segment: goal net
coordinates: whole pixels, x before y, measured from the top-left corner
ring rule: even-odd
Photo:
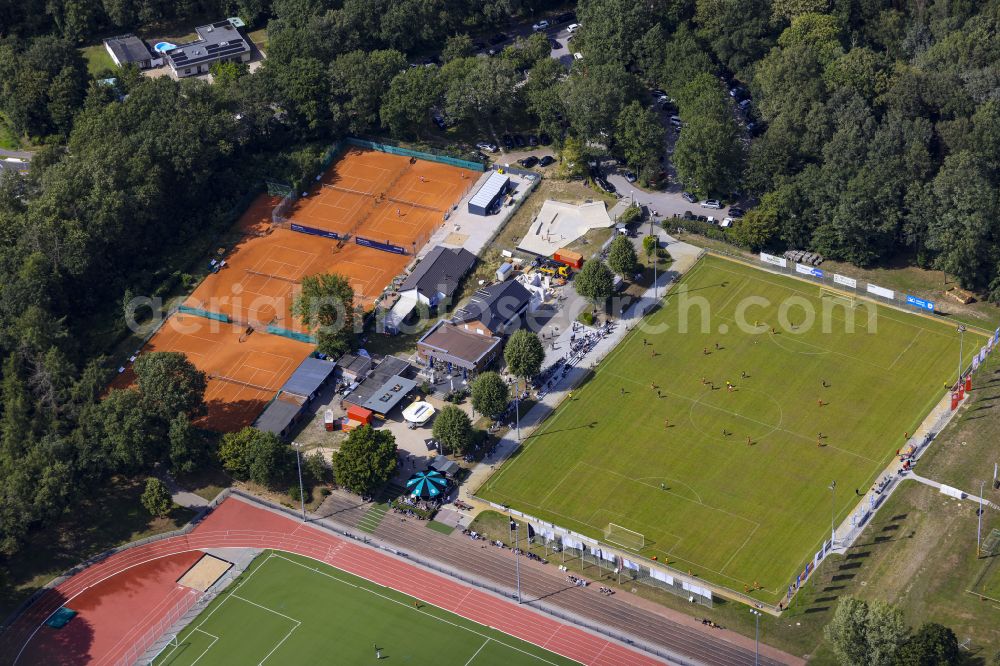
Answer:
[[[628,529],[610,522],[604,531],[605,540],[610,543],[616,545],[635,551],[641,550],[645,546],[644,536],[642,533]]]
[[[849,294],[833,289],[825,287],[820,287],[820,299],[831,299],[839,301],[853,307],[856,305],[856,299],[854,295]]]

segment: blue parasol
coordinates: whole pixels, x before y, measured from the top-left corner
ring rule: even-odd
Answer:
[[[435,470],[427,470],[415,474],[408,480],[406,485],[408,491],[413,497],[430,499],[436,497],[442,493],[448,484],[447,479],[439,472]]]

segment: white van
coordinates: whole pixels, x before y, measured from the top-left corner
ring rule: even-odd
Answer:
[[[566,29],[569,34],[573,34],[580,28],[580,24],[576,23],[574,23],[569,25]]]

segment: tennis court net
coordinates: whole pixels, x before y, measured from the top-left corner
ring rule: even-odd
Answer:
[[[344,192],[362,196],[370,197],[375,196],[376,192],[368,192],[326,183],[322,183],[322,187],[336,191]]]
[[[220,375],[210,374],[209,378],[218,380],[258,390],[260,391],[273,393],[278,391],[278,389],[255,384]]]
[[[409,205],[413,207],[435,212],[442,213],[447,212],[443,209],[441,209],[428,205],[405,200],[389,196],[386,196],[387,200],[399,204]]]
[[[295,284],[299,283],[298,279],[275,275],[273,274],[265,273],[249,269],[244,269],[247,274],[264,277],[271,278]]]

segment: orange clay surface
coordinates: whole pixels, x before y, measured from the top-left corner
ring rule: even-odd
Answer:
[[[480,175],[472,171],[419,159],[411,163],[408,157],[351,147],[336,161],[307,196],[297,202],[289,214],[290,221],[343,235],[354,234],[377,241],[388,242],[412,250],[413,243],[423,244],[443,221],[445,212],[451,209],[471,187]],[[351,191],[333,189],[322,185],[331,185]]]
[[[314,351],[313,345],[257,331],[247,336],[243,327],[183,313],[177,313],[170,317],[144,347],[143,352],[180,352],[185,354],[189,361],[209,377],[204,398],[209,412],[195,423],[199,426],[221,432],[236,430],[251,424],[303,360]],[[118,389],[135,381],[131,365],[112,384]]]

